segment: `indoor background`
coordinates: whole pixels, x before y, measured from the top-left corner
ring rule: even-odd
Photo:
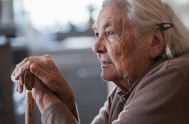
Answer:
[[[14,91],[14,84],[10,79],[11,73],[15,67],[15,65],[22,61],[25,57],[32,56],[41,56],[46,54],[50,55],[57,66],[66,78],[74,92],[80,118],[82,124],[89,124],[98,113],[100,108],[102,107],[107,98],[107,96],[113,86],[111,82],[106,82],[101,79],[101,72],[100,63],[95,54],[93,53],[91,48],[95,41],[94,33],[91,27],[95,21],[100,10],[102,2],[102,0],[0,0],[0,124],[24,124],[25,112],[24,104],[25,100],[25,93],[19,94]],[[177,9],[181,19],[188,28],[189,30],[189,0],[164,0],[170,3]],[[41,124],[41,116],[38,109],[35,104],[34,124]]]

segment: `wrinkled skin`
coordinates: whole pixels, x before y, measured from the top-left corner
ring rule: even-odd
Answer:
[[[46,56],[35,57],[31,57],[24,59],[21,63],[17,65],[12,75],[15,76],[15,80],[17,80],[16,85],[16,91],[20,93],[24,92],[23,91],[23,83],[24,85],[23,78],[22,78],[26,69],[30,69],[32,73],[38,77],[47,88],[54,92],[59,99],[64,103],[65,103],[70,110],[74,110],[73,109],[75,106],[75,102],[73,93],[65,78],[64,77],[55,65],[50,56],[48,55],[44,55]],[[42,92],[38,93],[38,92],[34,94],[46,94]],[[33,85],[35,86],[33,87],[37,89],[40,87],[35,87],[38,85]],[[38,91],[43,91],[41,90],[35,90]]]
[[[62,102],[51,92],[53,91],[51,91],[44,85],[43,84],[41,80],[35,76],[34,79],[34,85],[32,89],[32,96],[33,98],[36,102],[38,106],[41,113],[43,114],[44,110],[48,108],[51,105],[55,103]],[[16,87],[16,91],[19,91],[21,94],[22,90],[21,89],[17,89],[18,88],[23,88],[22,86],[23,84],[20,86],[19,87],[20,83],[23,83],[23,77],[21,80],[21,78],[14,83],[16,83]]]
[[[163,33],[157,25],[149,32],[143,35],[138,38],[135,37],[135,32],[132,24],[125,19],[125,10],[121,9],[114,4],[108,4],[101,10],[97,21],[94,26],[97,39],[96,43],[93,46],[93,50],[97,55],[101,63],[102,70],[101,74],[103,79],[108,81],[112,81],[120,88],[125,92],[129,91],[139,78],[151,65],[157,61],[155,59],[162,50],[164,46],[164,38]],[[61,101],[71,110],[73,110],[75,106],[75,102],[74,97],[72,90],[68,84],[64,77],[61,73],[57,68],[49,55],[37,57],[31,57],[27,58],[17,65],[13,73],[15,75],[16,85],[16,91],[21,93],[23,90],[23,75],[25,70],[28,69],[41,80],[41,84],[47,87],[50,90],[40,90],[41,85],[40,86],[34,85],[35,91],[32,95],[40,93],[40,99],[35,98],[39,108],[47,108],[43,106],[44,101],[48,101],[47,103],[51,104],[56,103]],[[46,95],[49,97],[42,97]],[[41,89],[46,89],[45,87]]]
[[[153,31],[141,36],[138,40],[135,37],[135,33],[132,24],[126,21],[124,13],[125,10],[119,8],[114,4],[108,4],[101,10],[97,21],[94,25],[95,34],[97,38],[96,42],[93,46],[93,50],[97,55],[101,63],[102,70],[102,74],[101,74],[103,79],[108,81],[112,81],[119,87],[126,92],[132,88],[132,87],[139,78],[155,61],[154,57],[151,56],[151,49],[153,38]]]
[[[34,85],[32,89],[32,96],[36,102],[38,106],[41,113],[42,115],[45,110],[46,109],[51,105],[55,103],[57,103],[61,102],[59,98],[58,98],[44,85],[43,84],[41,80],[35,76],[34,78],[35,82],[34,80]]]

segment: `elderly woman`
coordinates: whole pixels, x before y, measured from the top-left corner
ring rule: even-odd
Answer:
[[[101,75],[104,80],[114,82],[117,86],[110,94],[104,105],[100,110],[99,115],[95,117],[92,124],[166,124],[189,124],[189,56],[187,55],[189,52],[189,33],[183,24],[169,5],[159,0],[105,0],[96,22],[93,26],[97,40],[92,49],[97,55],[101,63],[102,72]],[[17,81],[16,84],[16,91],[21,93],[23,90],[23,74],[26,69],[30,69],[34,75],[38,77],[38,83],[35,83],[32,94],[37,104],[42,115],[42,120],[43,124],[58,124],[62,123],[69,124],[74,124],[79,123],[79,119],[73,93],[66,80],[59,70],[57,68],[49,55],[47,55],[40,57],[31,57],[27,58],[17,65],[17,66],[13,73]]]

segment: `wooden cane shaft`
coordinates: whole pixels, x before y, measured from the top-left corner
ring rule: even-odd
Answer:
[[[25,99],[25,124],[33,124],[34,122],[34,101],[32,95],[32,90],[34,83],[34,76],[31,72],[30,70],[26,70],[24,76],[24,81],[26,90]]]
[[[34,101],[32,97],[32,91],[30,90],[26,90],[25,101],[26,102],[25,105],[25,124],[34,124]]]

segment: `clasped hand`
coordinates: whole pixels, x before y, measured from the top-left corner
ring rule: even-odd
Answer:
[[[32,91],[32,95],[33,97],[36,101],[37,102],[41,103],[40,101],[53,101],[57,98],[58,99],[62,102],[72,111],[75,107],[75,101],[74,97],[73,92],[66,80],[62,74],[58,69],[52,60],[52,59],[49,55],[45,55],[45,56],[34,57],[34,56],[24,59],[21,63],[17,64],[15,69],[12,74],[14,77],[15,75],[15,80],[17,80],[15,84],[16,84],[16,91],[20,93],[24,92],[23,91],[23,86],[24,82],[23,78],[25,70],[30,69],[30,71],[39,79],[35,79],[36,81],[34,82],[39,84],[34,84],[34,89],[36,89]],[[40,105],[37,106],[40,108]],[[57,100],[56,100],[57,102],[59,101]]]

